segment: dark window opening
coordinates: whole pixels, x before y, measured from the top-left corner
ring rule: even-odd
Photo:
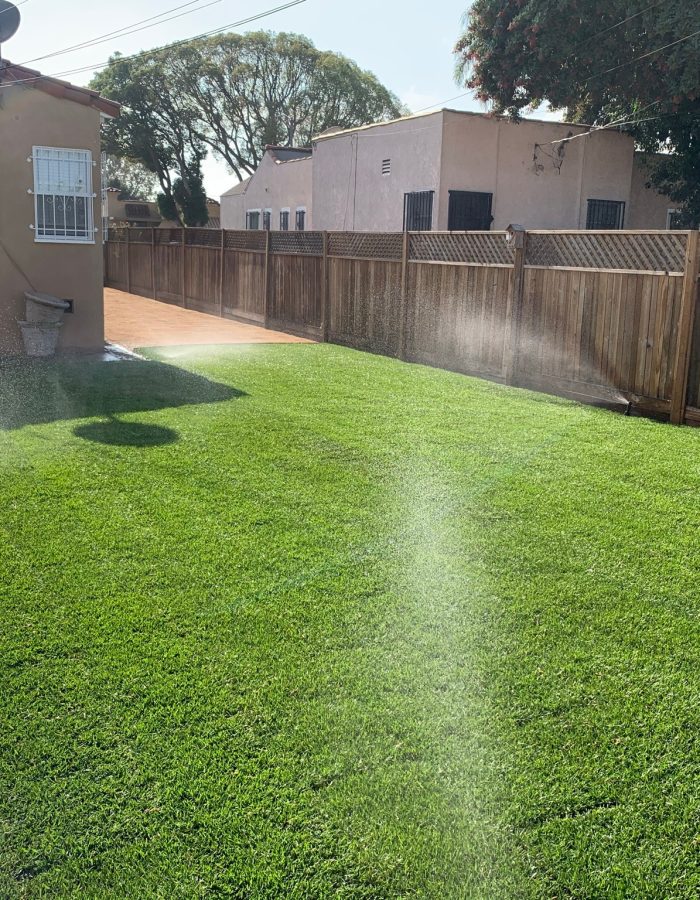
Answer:
[[[611,230],[622,229],[624,224],[625,206],[625,202],[589,199],[588,202],[586,228],[590,230]]]
[[[305,231],[305,221],[306,211],[303,209],[297,209],[296,212],[296,231]]]
[[[259,230],[260,224],[260,211],[248,211],[246,214],[246,230]]]
[[[449,190],[448,227],[449,231],[489,231],[493,220],[492,211],[493,193],[453,190]]]
[[[265,210],[263,213],[263,229],[267,231],[271,230],[271,210]]]
[[[280,226],[279,224],[280,231],[289,231],[289,210],[280,211]]]
[[[151,214],[148,204],[144,203],[125,203],[125,213],[127,218],[149,218]]]
[[[428,231],[432,229],[433,200],[434,195],[434,191],[407,192],[404,196],[404,231]]]

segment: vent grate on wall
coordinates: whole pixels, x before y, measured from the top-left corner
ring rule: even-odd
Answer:
[[[383,159],[381,165],[381,175],[389,175],[391,172],[391,158],[387,159]]]

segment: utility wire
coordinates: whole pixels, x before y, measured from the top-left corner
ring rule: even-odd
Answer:
[[[675,46],[687,40],[700,35],[700,29],[677,40],[620,64],[604,71],[591,76],[582,83],[585,85],[590,81],[603,76],[609,74],[634,63],[640,61],[665,50]]]
[[[164,11],[158,14],[113,31],[65,48],[34,58],[17,63],[22,66],[79,50],[105,42],[109,39],[115,37],[120,38],[164,23],[218,3],[223,0],[214,0],[203,7],[166,18],[161,18],[169,14],[203,2],[203,0],[188,0],[188,2]],[[147,26],[143,23],[152,23]]]
[[[593,35],[584,41],[581,46],[585,46],[592,41],[601,36],[606,34],[631,21],[639,16],[644,14],[659,6],[667,4],[667,0],[658,0],[658,2],[652,4],[639,12],[633,14],[611,26]]]
[[[20,2],[16,3],[11,6],[9,6],[5,9],[0,11],[0,15],[10,12],[14,9],[26,4],[30,0],[20,0]]]
[[[286,3],[238,21],[211,30],[195,36],[177,41],[152,50],[142,51],[126,56],[117,57],[119,62],[130,61],[147,55],[152,56],[159,53],[167,52],[177,47],[196,42],[210,36],[260,20],[274,14],[299,5],[308,0],[291,0]],[[112,61],[111,59],[104,62],[51,74],[34,76],[30,78],[22,79],[0,83],[0,87],[12,86],[32,83],[49,78],[57,78],[86,72],[107,67]]]

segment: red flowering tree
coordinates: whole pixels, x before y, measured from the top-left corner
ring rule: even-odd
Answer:
[[[466,18],[465,29],[456,46],[458,80],[475,90],[480,99],[492,102],[495,111],[518,117],[523,110],[548,102],[553,108],[565,110],[568,119],[599,125],[622,121],[646,151],[671,150],[674,155],[654,166],[652,181],[677,201],[684,204],[690,217],[700,221],[700,4],[695,0],[500,0],[475,0]]]

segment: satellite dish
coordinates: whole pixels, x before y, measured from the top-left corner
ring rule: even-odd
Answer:
[[[16,6],[8,0],[0,0],[0,45],[14,36],[18,29],[20,24],[20,13]]]

